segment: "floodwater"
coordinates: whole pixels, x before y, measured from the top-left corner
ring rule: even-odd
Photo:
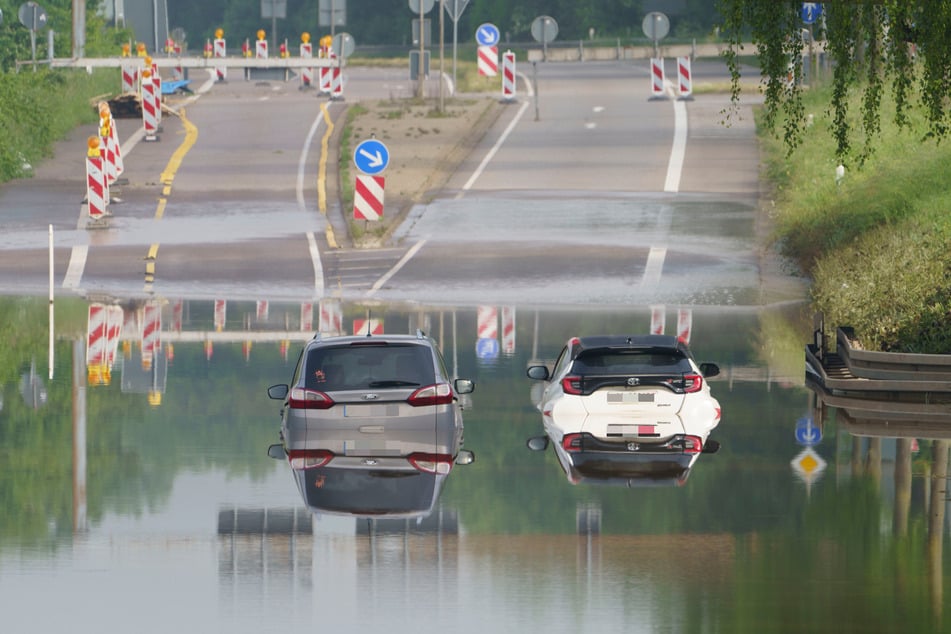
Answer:
[[[915,438],[896,425],[889,430],[906,438],[862,437],[831,407],[816,417],[814,393],[803,383],[803,345],[811,336],[798,307],[774,310],[634,306],[603,311],[515,306],[498,311],[496,344],[480,343],[477,307],[434,307],[316,302],[312,305],[170,300],[159,305],[159,336],[148,325],[153,308],[127,301],[111,311],[112,336],[88,338],[89,303],[58,302],[52,379],[49,374],[45,300],[0,299],[2,314],[24,324],[0,355],[0,501],[0,628],[4,632],[268,632],[384,629],[395,633],[439,629],[464,632],[937,632],[950,629],[946,439]],[[393,521],[312,514],[304,507],[286,462],[268,458],[267,445],[277,442],[279,402],[267,399],[266,386],[288,381],[301,344],[314,330],[364,328],[369,317],[388,332],[426,331],[439,341],[451,372],[478,383],[465,402],[465,446],[477,460],[453,469],[431,516]],[[552,360],[571,335],[646,332],[653,327],[688,337],[697,360],[717,362],[723,372],[710,385],[722,408],[722,422],[711,436],[723,445],[719,453],[701,456],[683,486],[637,487],[571,484],[551,452],[530,452],[525,439],[544,433],[524,368],[533,360]]]

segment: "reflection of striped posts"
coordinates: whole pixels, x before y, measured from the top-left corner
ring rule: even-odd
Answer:
[[[152,71],[147,68],[143,71],[142,78],[142,105],[143,123],[145,134],[144,141],[158,141],[157,135],[158,123],[156,117],[155,82],[152,79]]]
[[[110,305],[106,311],[107,315],[106,324],[106,344],[105,361],[107,366],[110,371],[114,366],[117,355],[119,342],[125,317],[123,307],[116,305]]]
[[[665,333],[666,321],[666,313],[664,305],[655,305],[651,307],[651,319],[650,334],[661,335]]]
[[[493,77],[497,75],[498,67],[498,50],[496,46],[479,46],[477,53],[477,61],[478,73],[482,76]]]
[[[160,347],[161,313],[161,307],[157,302],[149,301],[144,308],[144,314],[141,343],[142,351],[142,367],[145,371],[151,369],[154,358]]]
[[[493,306],[477,306],[477,339],[498,339],[498,309]]]
[[[515,99],[516,89],[516,67],[515,54],[511,51],[506,51],[502,56],[502,98],[506,101],[511,101]]]
[[[516,347],[516,310],[514,306],[504,306],[501,310],[502,336],[502,352],[507,355],[514,355]]]
[[[384,335],[384,324],[383,320],[373,318],[368,319],[353,319],[353,335]]]
[[[677,336],[678,340],[689,345],[692,332],[692,310],[688,308],[679,308],[678,313]]]
[[[105,214],[104,181],[101,153],[99,147],[99,138],[93,135],[87,142],[88,147],[86,163],[87,187],[87,216],[90,221],[100,221]]]
[[[664,62],[663,58],[651,58],[650,62],[651,66],[651,96],[656,98],[664,96],[664,85],[665,81],[664,70]]]
[[[224,58],[226,55],[226,40],[223,38],[216,38],[213,43],[213,54],[215,58]],[[225,66],[218,66],[216,69],[216,81],[224,81],[226,78],[226,72],[227,70]]]
[[[342,309],[339,300],[321,300],[319,306],[320,311],[319,318],[319,332],[330,334],[342,334],[343,330],[342,323]]]
[[[178,63],[172,67],[172,79],[175,81],[180,81],[184,79],[184,70],[181,61],[181,45],[175,44],[172,50],[174,54],[178,59]]]
[[[218,333],[224,330],[226,322],[226,300],[215,300],[214,305],[214,314],[213,316],[215,329]]]
[[[137,92],[136,86],[138,79],[138,68],[133,65],[123,65],[121,68],[121,84],[123,93],[133,93]]]
[[[269,304],[268,300],[257,300],[256,305],[256,321],[261,322],[267,322],[269,315]]]
[[[313,332],[313,304],[310,302],[305,302],[301,304],[300,317],[300,330],[303,332]]]
[[[690,56],[677,57],[678,65],[679,87],[679,98],[684,100],[688,99],[692,99],[692,85],[691,62]]]
[[[384,204],[385,176],[357,175],[354,190],[354,203],[353,216],[355,220],[377,221],[383,216]]]
[[[172,321],[170,325],[170,329],[175,332],[181,332],[183,325],[183,321],[184,299],[175,299],[172,305]]]
[[[101,303],[90,304],[88,308],[86,354],[87,376],[89,384],[94,385],[107,384],[109,380],[106,363],[106,331],[107,307]]]
[[[311,67],[303,67],[300,72],[301,88],[310,88],[313,84],[313,73],[314,69]],[[302,42],[300,46],[300,57],[306,59],[312,58],[312,44],[309,42]]]

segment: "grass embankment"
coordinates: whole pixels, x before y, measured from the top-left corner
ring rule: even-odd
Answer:
[[[118,87],[119,78],[115,70],[102,69],[89,74],[84,71],[60,69],[56,70],[24,71],[17,73],[0,73],[0,183],[29,174],[29,165],[51,156],[55,142],[64,137],[78,125],[96,122],[98,116],[91,104],[91,99],[102,94],[114,94]]]
[[[911,126],[900,130],[892,121],[894,110],[890,103],[883,103],[881,130],[874,138],[875,153],[861,166],[847,166],[844,178],[836,185],[836,161],[828,94],[821,90],[805,96],[807,113],[814,114],[814,124],[808,128],[803,145],[789,156],[782,141],[763,133],[770,179],[775,187],[777,236],[785,254],[797,260],[813,281],[814,307],[825,314],[828,328],[851,324],[868,349],[951,354],[951,178],[951,143],[924,139],[927,128],[919,112],[911,112]],[[850,111],[860,112],[857,97]]]

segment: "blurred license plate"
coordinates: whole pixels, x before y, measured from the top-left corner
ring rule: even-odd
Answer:
[[[623,392],[607,393],[607,403],[653,403],[655,398],[655,392],[639,392]]]
[[[343,411],[345,417],[352,418],[369,418],[399,416],[399,404],[376,404],[374,405],[345,405]]]

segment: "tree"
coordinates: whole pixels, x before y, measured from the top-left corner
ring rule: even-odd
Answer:
[[[874,149],[874,140],[879,130],[884,91],[889,88],[895,104],[894,121],[899,127],[907,128],[909,110],[916,87],[927,117],[929,138],[941,139],[949,133],[949,107],[946,101],[951,85],[951,45],[947,42],[951,29],[951,2],[944,0],[836,0],[824,3],[824,25],[820,29],[833,68],[831,108],[838,160],[845,165],[851,158],[861,164]],[[724,55],[732,76],[732,101],[735,108],[739,100],[739,56],[744,38],[750,38],[757,49],[765,85],[765,124],[775,129],[779,113],[784,115],[784,139],[791,152],[801,141],[806,119],[802,103],[802,63],[805,44],[802,35],[802,2],[767,0],[719,0],[725,35],[730,45]],[[849,93],[857,88],[861,90],[859,131],[854,130],[849,118]],[[864,135],[864,142],[859,150],[854,149],[856,131]]]

